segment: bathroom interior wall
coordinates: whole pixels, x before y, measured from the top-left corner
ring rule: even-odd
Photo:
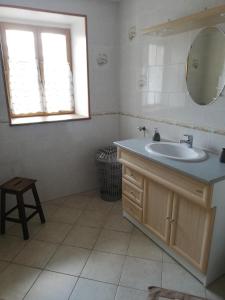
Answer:
[[[52,123],[21,126],[9,126],[3,85],[2,72],[0,78],[0,182],[15,176],[24,176],[38,179],[37,187],[42,201],[78,192],[90,190],[97,187],[95,160],[96,149],[110,144],[119,137],[119,118],[117,113],[119,108],[118,80],[117,70],[118,54],[118,4],[102,0],[55,0],[49,1],[41,0],[37,1],[33,0],[0,1],[0,4],[15,5],[88,15],[89,70],[90,74],[90,82],[91,120]],[[108,65],[98,66],[96,59],[99,53],[107,54],[108,60]]]
[[[6,104],[2,80],[0,76],[0,136],[1,140],[0,151],[1,182],[13,176],[24,176],[36,178],[38,182],[38,188],[42,201],[78,192],[96,188],[98,184],[96,178],[95,153],[98,148],[110,144],[115,140],[142,136],[137,130],[137,126],[146,125],[148,129],[147,138],[152,136],[154,127],[158,127],[162,137],[177,141],[186,133],[194,135],[194,145],[218,152],[225,143],[225,114],[224,96],[215,103],[206,107],[200,107],[191,100],[186,88],[185,77],[185,67],[187,55],[192,41],[199,31],[195,31],[166,38],[154,38],[141,35],[141,29],[146,27],[190,14],[211,6],[217,5],[225,2],[221,0],[121,0],[120,3],[103,0],[57,0],[47,1],[9,0],[5,1],[0,0],[0,4],[8,4],[84,14],[88,15],[88,27],[90,94],[92,119],[85,121],[56,123],[10,127],[8,123]],[[95,60],[99,55],[107,54],[108,63],[100,67]],[[136,26],[137,36],[131,42],[128,37],[129,28]]]
[[[194,145],[216,152],[219,152],[225,145],[225,96],[223,95],[213,104],[206,106],[199,106],[193,102],[187,90],[186,79],[186,61],[191,44],[200,30],[196,30],[181,34],[173,35],[166,37],[157,37],[142,35],[141,29],[165,22],[169,19],[174,19],[188,15],[201,10],[225,3],[225,1],[219,0],[160,0],[156,1],[152,0],[122,0],[120,7],[120,99],[120,107],[121,117],[120,121],[121,139],[140,136],[142,135],[137,131],[137,127],[144,124],[148,129],[148,137],[152,137],[154,127],[158,127],[163,138],[179,141],[184,134],[193,134],[194,138]],[[133,40],[129,40],[128,35],[129,29],[136,26],[136,36]]]

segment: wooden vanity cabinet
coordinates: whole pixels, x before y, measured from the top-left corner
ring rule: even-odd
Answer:
[[[201,182],[162,166],[156,167],[157,163],[149,162],[140,157],[125,150],[119,149],[119,159],[123,164],[123,208],[126,213],[137,221],[154,237],[156,237],[166,245],[169,249],[173,251],[205,275],[207,269],[208,261],[215,211],[211,206],[211,187]]]

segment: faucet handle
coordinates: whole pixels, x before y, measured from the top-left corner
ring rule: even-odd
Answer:
[[[193,135],[184,134],[184,137],[188,138],[184,140],[180,140],[180,143],[186,143],[190,149],[191,147],[192,149],[193,143]]]
[[[193,141],[193,135],[185,134],[184,133],[184,137],[187,137],[188,142],[189,141]]]
[[[142,131],[146,131],[147,130],[145,126],[138,126],[137,129],[141,132]]]
[[[140,126],[136,128],[141,132],[143,132],[144,138],[146,135],[147,128],[144,126]]]

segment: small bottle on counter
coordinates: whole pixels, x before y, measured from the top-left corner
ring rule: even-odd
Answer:
[[[223,148],[221,154],[220,158],[220,162],[225,163],[225,148]]]
[[[160,139],[160,134],[158,128],[153,129],[155,130],[153,137],[153,141],[160,141],[161,137]]]

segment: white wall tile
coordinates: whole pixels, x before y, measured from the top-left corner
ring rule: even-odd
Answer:
[[[197,127],[207,128],[212,131],[215,129],[220,130],[224,130],[225,126],[225,96],[220,97],[216,102],[211,105],[203,107],[195,104],[192,100],[187,90],[186,79],[186,62],[191,44],[201,29],[166,37],[143,36],[141,32],[143,28],[162,23],[170,19],[174,19],[200,11],[207,7],[224,4],[224,0],[171,0],[165,1],[141,0],[136,2],[136,7],[132,11],[132,16],[129,16],[129,1],[122,1],[120,15],[137,22],[138,34],[138,38],[135,42],[140,44],[141,51],[137,52],[137,47],[132,44],[126,50],[121,57],[120,65],[123,67],[120,70],[122,85],[121,102],[122,112],[145,118],[141,123],[150,125],[151,131],[154,126],[160,127],[163,137],[173,139],[178,141],[186,131],[191,131],[194,136],[196,145],[200,147],[209,148],[218,152],[225,141],[225,137],[221,136],[199,130],[189,130],[187,127],[170,125],[167,122],[177,123],[187,125],[192,128]],[[138,132],[134,129],[141,119],[123,116],[121,123],[121,136],[125,137],[138,136]],[[131,80],[131,75],[123,76],[133,68],[139,75],[141,70],[148,68],[148,86],[137,94],[134,73]],[[126,43],[120,34],[120,46],[124,47]],[[123,25],[123,20],[121,20],[121,32],[125,33],[127,29]],[[132,51],[132,59],[128,63],[126,57],[130,56]],[[159,120],[158,124],[152,120]],[[126,60],[126,64],[122,63]]]

